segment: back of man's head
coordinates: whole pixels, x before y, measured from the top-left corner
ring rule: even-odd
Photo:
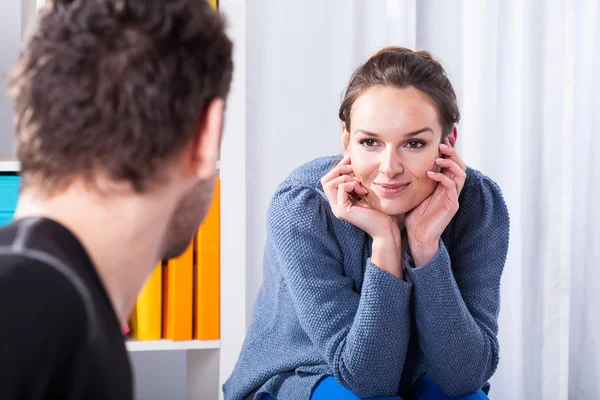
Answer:
[[[48,194],[62,191],[76,178],[92,178],[99,169],[111,180],[128,182],[136,192],[145,192],[162,165],[193,139],[212,99],[227,97],[232,75],[232,43],[225,34],[223,21],[205,0],[54,0],[42,14],[38,29],[27,44],[9,80],[16,115],[17,149],[24,186],[32,185]]]

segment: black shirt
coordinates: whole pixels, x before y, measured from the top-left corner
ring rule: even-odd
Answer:
[[[77,238],[65,227],[49,219],[27,218],[0,229],[0,400],[94,399],[129,400],[133,398],[131,369],[121,327],[108,296],[90,258]]]

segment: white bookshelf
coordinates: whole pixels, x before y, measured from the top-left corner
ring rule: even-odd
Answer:
[[[249,301],[247,271],[248,252],[247,247],[247,196],[249,188],[248,183],[251,179],[247,176],[246,109],[246,24],[248,0],[219,0],[219,10],[227,18],[228,34],[234,44],[233,49],[234,74],[228,100],[226,118],[221,149],[221,255],[221,342],[218,361],[218,398],[223,399],[221,388],[223,383],[229,378],[237,361],[249,325],[247,307]],[[188,378],[201,374],[205,371],[188,358],[188,367],[193,367],[188,372]],[[195,387],[190,385],[188,380],[188,399],[209,399],[198,392],[195,396],[189,396]],[[201,352],[193,352],[194,357],[211,358],[209,354]],[[210,379],[209,373],[206,379]]]
[[[126,344],[128,351],[132,352],[153,351],[179,351],[215,349],[220,349],[220,340],[203,340],[175,341],[163,339],[161,340],[152,340],[146,341],[130,340],[126,340]]]
[[[0,172],[18,172],[20,168],[19,162],[15,160],[17,159],[6,158],[4,159],[0,158]]]

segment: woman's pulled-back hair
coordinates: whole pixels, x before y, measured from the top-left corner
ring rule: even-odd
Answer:
[[[437,109],[442,129],[442,136],[450,135],[454,124],[459,122],[460,114],[455,92],[441,64],[433,58],[428,51],[415,51],[401,47],[387,47],[380,50],[372,56],[363,64],[356,69],[351,78],[339,111],[339,118],[346,124],[346,129],[350,132],[350,118],[352,106],[357,98],[366,90],[373,86],[383,86],[401,88],[413,87],[427,94],[434,103]]]

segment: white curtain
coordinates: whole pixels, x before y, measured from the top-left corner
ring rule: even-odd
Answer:
[[[500,322],[501,355],[499,368],[492,380],[492,400],[539,399],[600,399],[600,289],[600,213],[595,209],[600,195],[600,9],[599,0],[486,0],[327,0],[279,1],[257,0],[248,2],[248,101],[247,108],[248,176],[256,178],[248,196],[249,294],[255,293],[260,281],[265,209],[275,186],[292,168],[309,159],[339,151],[339,122],[336,112],[352,69],[382,45],[399,45],[428,50],[445,65],[457,92],[462,110],[458,147],[467,163],[492,177],[502,187],[511,215],[511,243],[503,280]]]

